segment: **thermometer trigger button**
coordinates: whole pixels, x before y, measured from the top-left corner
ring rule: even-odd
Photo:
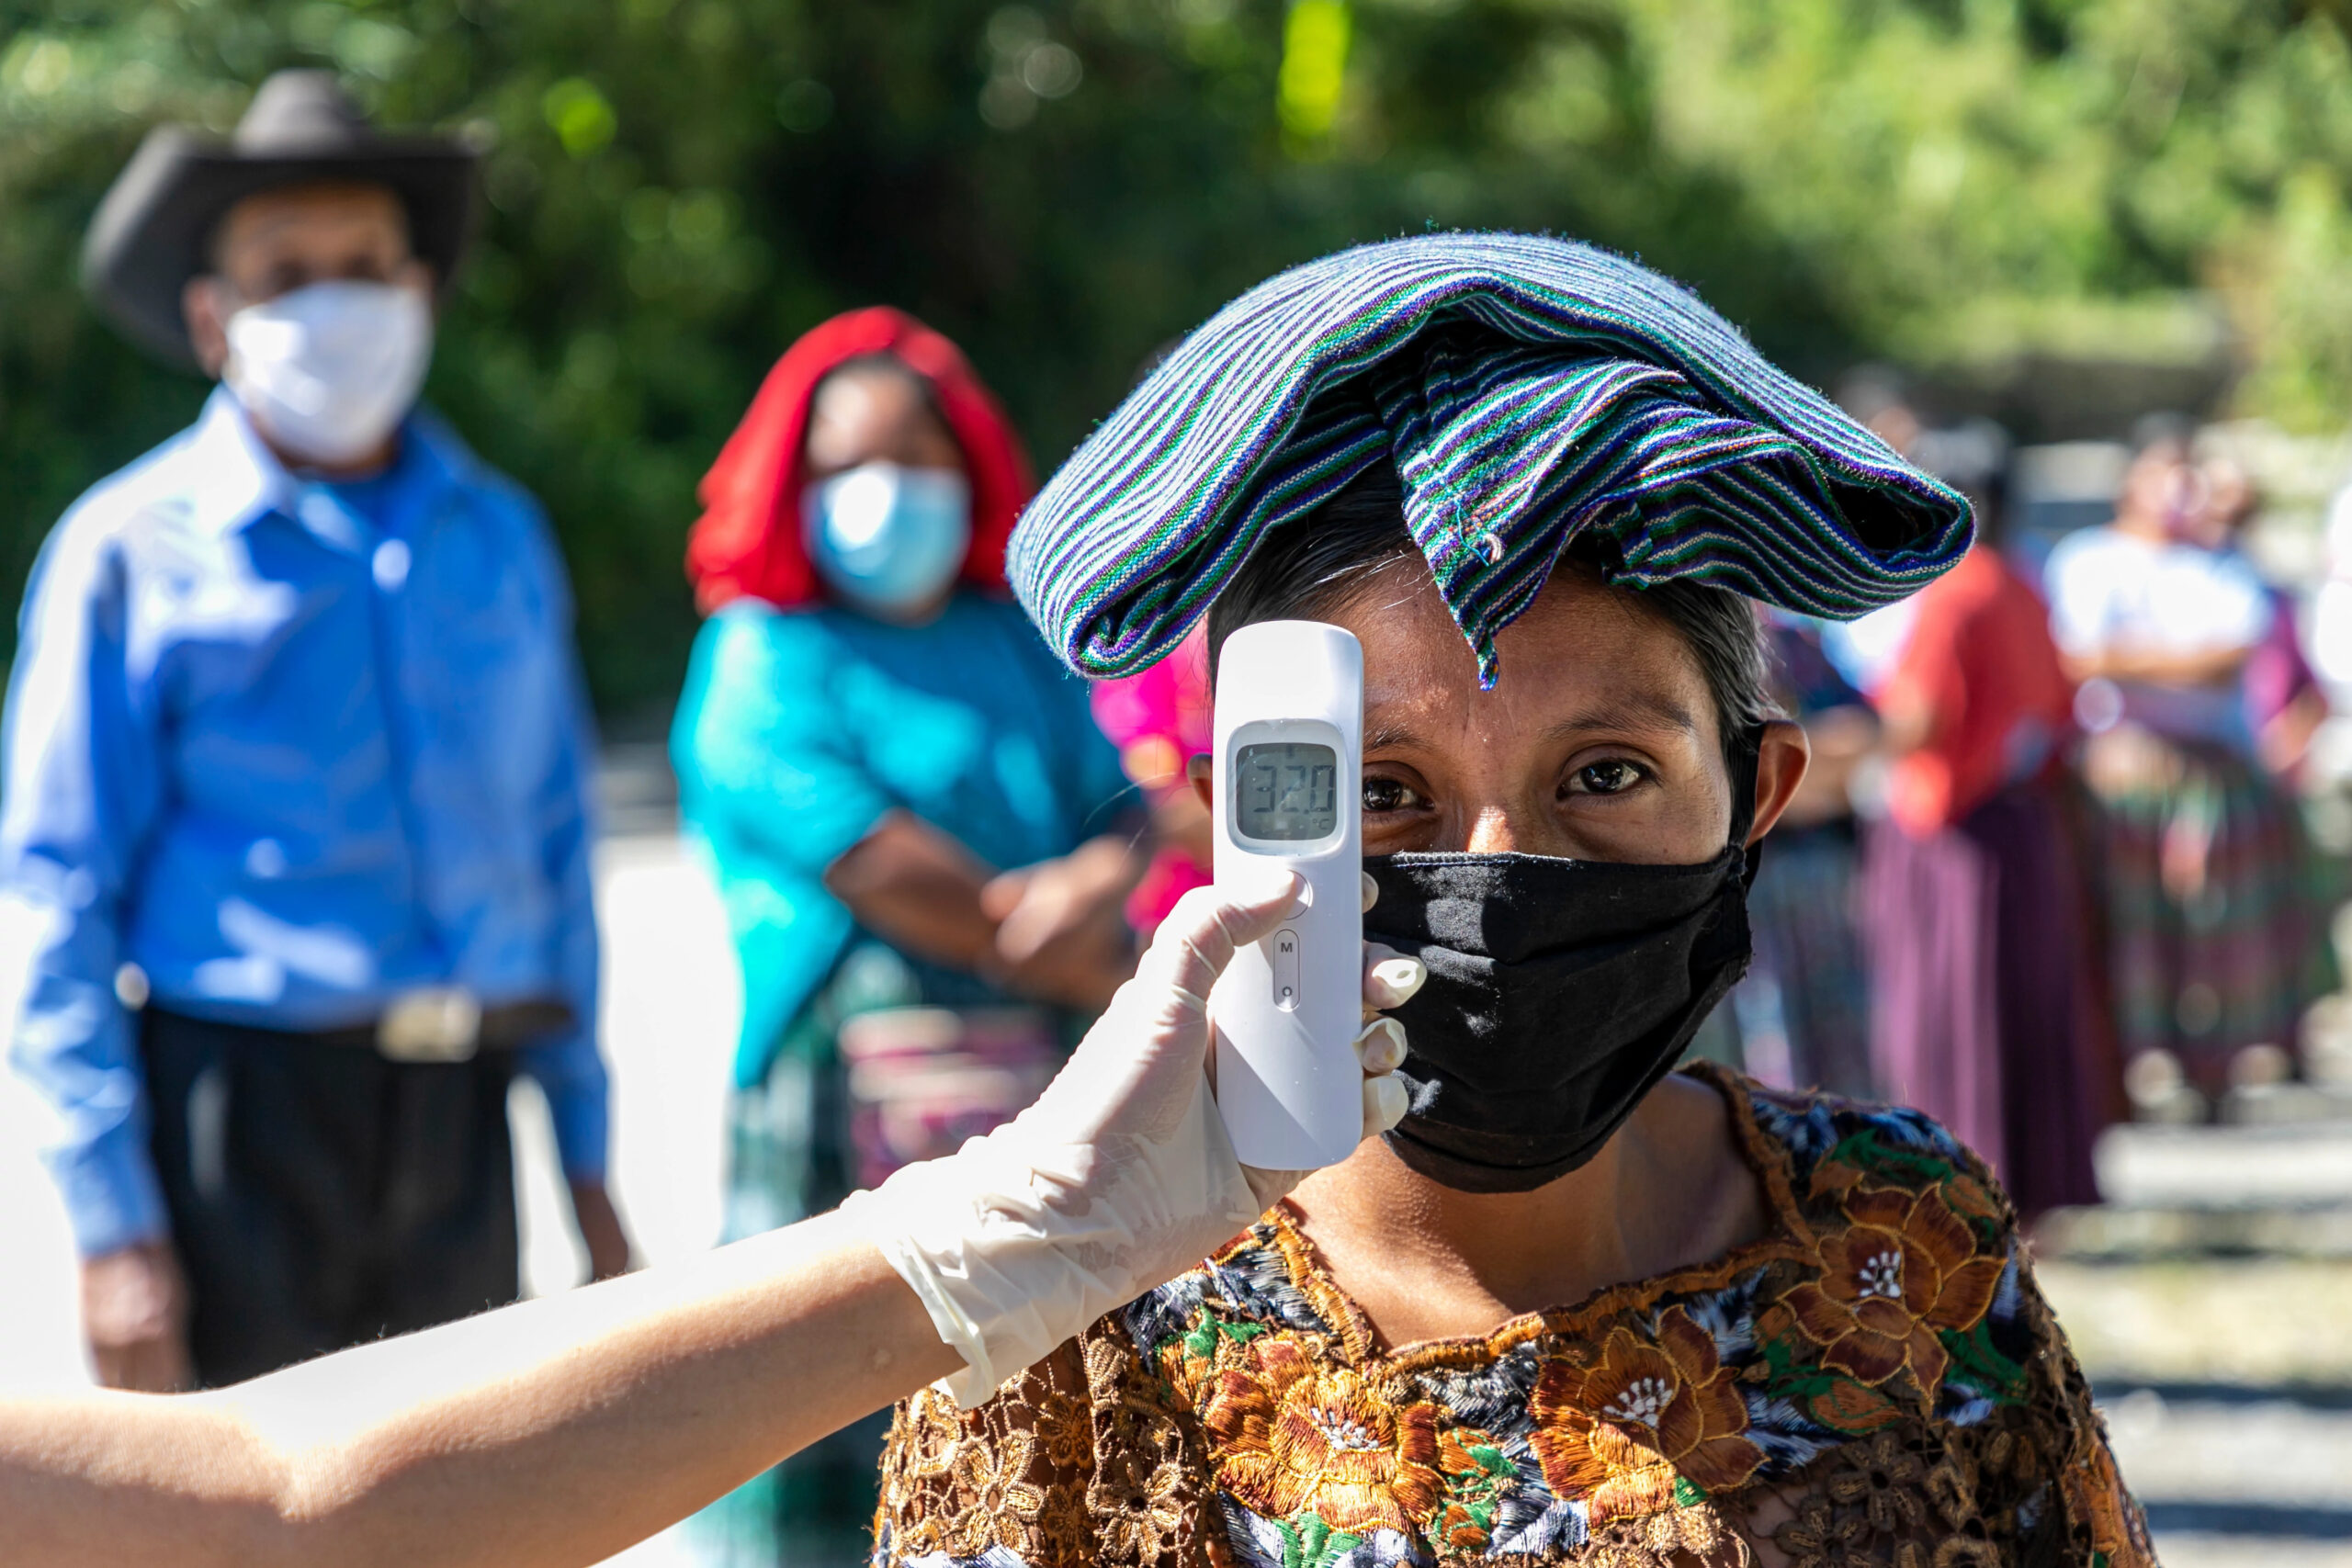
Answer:
[[[1296,919],[1312,907],[1314,900],[1314,885],[1303,875],[1300,879],[1300,891],[1286,913],[1286,918]]]
[[[1300,1005],[1300,942],[1295,931],[1285,929],[1277,931],[1271,939],[1271,971],[1272,985],[1272,1001],[1277,1010],[1285,1012],[1295,1011]]]

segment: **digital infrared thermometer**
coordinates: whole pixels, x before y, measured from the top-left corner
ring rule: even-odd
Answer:
[[[1300,902],[1272,935],[1238,952],[1212,991],[1218,1106],[1240,1162],[1261,1168],[1300,1170],[1337,1164],[1353,1152],[1363,1134],[1362,1076],[1351,1044],[1362,1026],[1361,781],[1363,658],[1358,639],[1338,626],[1287,619],[1248,625],[1223,644],[1215,696],[1214,872],[1219,884],[1244,879],[1265,867],[1288,868],[1302,879]]]

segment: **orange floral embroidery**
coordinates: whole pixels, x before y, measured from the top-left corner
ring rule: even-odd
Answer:
[[[1138,1454],[1115,1456],[1112,1472],[1096,1489],[1097,1520],[1103,1547],[1114,1555],[1126,1560],[1149,1561],[1179,1540],[1186,1507],[1181,1466]]]
[[[1044,1491],[1023,1479],[1035,1452],[1031,1436],[1017,1432],[1006,1435],[994,1449],[983,1441],[967,1441],[958,1448],[950,1461],[950,1472],[966,1505],[952,1523],[944,1544],[951,1554],[974,1557],[996,1545],[1018,1552],[1030,1549],[1030,1525],[1039,1517],[1046,1502]]]
[[[1058,1488],[1049,1491],[1036,1523],[1040,1552],[1046,1563],[1085,1563],[1093,1561],[1094,1524],[1080,1493]]]
[[[947,1475],[952,1457],[965,1432],[962,1422],[952,1403],[929,1387],[918,1393],[904,1408],[904,1438],[899,1448],[910,1478],[927,1479]]]
[[[1159,1356],[1159,1369],[1163,1379],[1176,1392],[1179,1408],[1190,1413],[1197,1408],[1219,1367],[1232,1361],[1250,1340],[1266,1330],[1257,1324],[1222,1320],[1205,1308],[1195,1314],[1190,1326],[1163,1344]]]
[[[2002,1217],[2001,1208],[1993,1192],[1973,1176],[1963,1171],[1956,1171],[1943,1184],[1943,1192],[1951,1207],[1963,1218],[1999,1222]]]
[[[1654,1343],[1645,1343],[1623,1325],[1611,1329],[1596,1363],[1554,1356],[1544,1363],[1529,1406],[1536,1428],[1531,1440],[1547,1483],[1559,1497],[1586,1499],[1595,1525],[1613,1517],[1652,1513],[1672,1506],[1678,1477],[1711,1492],[1738,1486],[1761,1467],[1763,1450],[1747,1436],[1747,1412],[1732,1370],[1723,1367],[1712,1338],[1678,1305],[1661,1314]]]
[[[1859,1189],[1843,1205],[1851,1228],[1824,1237],[1819,1246],[1820,1279],[1793,1286],[1785,1298],[1805,1336],[1824,1347],[1823,1362],[1875,1387],[1909,1367],[1925,1399],[1931,1402],[1950,1361],[1936,1330],[1966,1330],[1984,1318],[2002,1274],[2000,1259],[1976,1256],[1974,1235],[1934,1187],[1915,1194],[1892,1190]]]
[[[1826,1159],[1815,1168],[1809,1185],[1810,1195],[1815,1199],[1831,1194],[1842,1194],[1851,1190],[1864,1179],[1864,1173],[1860,1168],[1844,1160],[1832,1158]]]
[[[1808,1402],[1813,1418],[1832,1429],[1849,1433],[1870,1433],[1890,1425],[1901,1416],[1901,1407],[1879,1391],[1855,1382],[1839,1379]]]
[[[1826,1497],[1813,1495],[1797,1505],[1793,1517],[1781,1523],[1773,1532],[1772,1540],[1794,1568],[1848,1568],[1865,1562],[1870,1527],[1866,1518],[1852,1515],[1841,1516]]]
[[[909,1520],[906,1515],[920,1505],[908,1498],[900,1506],[893,1507],[891,1499],[885,1499],[883,1512],[877,1514],[875,1529],[878,1540],[887,1532],[889,1549],[896,1559],[918,1559],[942,1550],[944,1535],[940,1519],[922,1514]]]
[[[2120,1568],[2151,1562],[2142,1530],[2136,1528],[2135,1508],[2121,1480],[2109,1449],[2103,1443],[2094,1443],[2083,1461],[2066,1465],[2061,1474],[2061,1487],[2069,1517],[2087,1529],[2095,1551],[2104,1553]]]
[[[1890,1539],[1920,1529],[1926,1524],[1927,1509],[1921,1495],[1927,1481],[1928,1466],[1895,1433],[1882,1429],[1870,1438],[1838,1450],[1838,1467],[1823,1480],[1823,1489],[1833,1504],[1857,1509],[1880,1536]]]
[[[1333,1529],[1361,1534],[1378,1528],[1407,1531],[1434,1510],[1439,1497],[1437,1406],[1424,1401],[1397,1409],[1351,1369],[1317,1367],[1308,1350],[1288,1336],[1269,1335],[1250,1343],[1246,1355],[1216,1374],[1201,1416],[1215,1443],[1218,1483],[1250,1506],[1278,1518],[1309,1511]]]
[[[1440,1433],[1438,1463],[1445,1483],[1444,1507],[1428,1531],[1433,1543],[1447,1550],[1468,1552],[1481,1552],[1488,1546],[1500,1480],[1510,1473],[1510,1464],[1488,1432],[1474,1427],[1453,1427]]]
[[[1161,1348],[1158,1359],[1159,1374],[1174,1394],[1175,1408],[1189,1413],[1197,1410],[1204,1388],[1215,1372],[1214,1361],[1196,1353],[1182,1336]]]
[[[1035,1430],[1048,1464],[1065,1470],[1081,1468],[1093,1455],[1093,1436],[1086,1407],[1067,1394],[1057,1392],[1048,1393],[1037,1407]]]
[[[1468,1505],[1456,1501],[1448,1504],[1430,1530],[1430,1537],[1433,1544],[1450,1551],[1471,1552],[1484,1551],[1491,1536],[1488,1527],[1478,1519]]]

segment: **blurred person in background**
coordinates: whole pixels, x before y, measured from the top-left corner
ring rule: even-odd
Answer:
[[[1024,453],[1002,410],[951,342],[904,314],[878,307],[838,317],[810,331],[783,355],[705,480],[687,566],[709,618],[695,647],[673,738],[684,819],[710,854],[735,940],[746,996],[730,1109],[729,1238],[794,1222],[1012,1116],[1041,1089],[1081,1027],[1133,969],[1134,940],[1121,909],[1144,864],[1125,815],[1119,757],[1091,717],[1087,687],[1062,669],[1006,592],[1002,555],[1015,515],[1035,487]],[[871,1513],[878,1423],[817,1450],[720,1503],[689,1528],[695,1550],[713,1561],[751,1564],[850,1552]]]
[[[2174,418],[2143,422],[2112,524],[2075,533],[2054,548],[2046,570],[2054,633],[2082,688],[2076,709],[2088,731],[2084,778],[2102,805],[2099,857],[2115,1019],[2133,1100],[2150,1113],[2193,1114],[2240,1079],[2275,1078],[2296,1041],[2305,1006],[2333,987],[2333,960],[2305,887],[2310,854],[2295,803],[2257,762],[2257,736],[2246,700],[2247,671],[2278,631],[2278,601],[2240,551],[2210,548],[2207,488],[2190,459],[2189,427]]]
[[[1970,494],[1979,519],[1977,541],[1955,569],[1917,593],[1913,621],[1873,694],[1888,762],[1883,815],[1871,822],[1862,862],[1860,922],[1871,976],[1871,1053],[1880,1092],[1943,1121],[2001,1176],[2023,1217],[2098,1199],[2089,1157],[2094,1138],[2109,1119],[2107,1036],[2094,1001],[2084,883],[2066,811],[2064,754],[2073,736],[2073,694],[2039,593],[2003,557],[2005,441],[1931,469]],[[1922,439],[1916,447],[1930,462],[1953,443]]]
[[[1876,689],[1901,648],[1917,611],[1916,598],[1905,598],[1849,621],[1829,621],[1815,627],[1822,649],[1841,676],[1856,689],[1866,694]],[[1835,397],[1839,405],[1905,459],[1917,460],[1920,441],[1932,434],[1914,404],[1908,378],[1893,367],[1874,364],[1859,367],[1839,381]]]
[[[2329,715],[2329,702],[2302,646],[2294,600],[2287,592],[2264,580],[2272,610],[2270,631],[2248,656],[2243,673],[2243,694],[2258,760],[2270,772],[2290,782],[2298,775],[2318,731]],[[2261,494],[2245,468],[2233,458],[2217,456],[2199,464],[2199,502],[2192,525],[2192,536],[2210,549],[2237,556],[2256,571],[2245,549],[2245,536],[2261,513]]]
[[[544,1087],[594,1273],[624,1270],[629,1249],[605,1192],[606,1078],[594,1042],[598,958],[589,875],[588,729],[564,570],[537,505],[414,402],[431,354],[435,294],[460,259],[469,230],[474,156],[457,141],[377,135],[322,73],[270,77],[227,145],[171,127],[153,132],[98,209],[85,259],[96,299],[135,340],[220,380],[196,425],[84,495],[48,539],[28,588],[7,706],[0,885],[39,921],[13,1055],[60,1124],[50,1159],[81,1251],[83,1325],[102,1382],[150,1391],[240,1381],[334,1348],[448,1320],[515,1297],[519,1261],[506,1095],[518,1066]]]
[[[1812,761],[1790,801],[1749,891],[1748,907],[1755,953],[1750,969],[1702,1028],[1695,1048],[1778,1088],[1812,1087],[1855,1099],[1875,1098],[1870,1052],[1870,998],[1854,906],[1860,844],[1852,786],[1875,752],[1879,722],[1865,698],[1841,674],[1824,651],[1818,621],[1771,610],[1762,615],[1775,704],[1805,729]]]

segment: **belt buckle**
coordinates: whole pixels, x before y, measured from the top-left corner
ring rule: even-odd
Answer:
[[[472,1059],[478,1049],[482,1011],[480,1000],[469,987],[424,987],[400,995],[384,1012],[377,1029],[377,1047],[381,1055],[393,1062],[415,1064],[457,1064]]]

